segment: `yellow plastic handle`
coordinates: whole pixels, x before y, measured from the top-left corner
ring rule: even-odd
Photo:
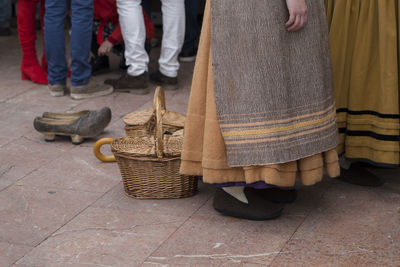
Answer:
[[[107,144],[111,144],[114,140],[113,138],[100,138],[95,144],[93,148],[94,155],[101,161],[106,162],[116,162],[114,155],[111,155],[107,156],[103,154],[102,154],[100,150],[103,145]]]

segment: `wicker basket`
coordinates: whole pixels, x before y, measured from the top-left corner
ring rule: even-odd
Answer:
[[[127,136],[144,136],[155,135],[155,130],[156,118],[155,119],[156,99],[161,106],[162,125],[165,132],[173,133],[184,128],[185,115],[180,113],[166,110],[165,97],[164,92],[162,89],[159,93],[159,95],[155,94],[153,102],[153,108],[136,111],[128,114],[124,116],[123,120],[125,124],[125,130]]]
[[[142,199],[182,198],[192,196],[197,190],[197,178],[194,176],[181,175],[179,172],[180,166],[180,153],[183,134],[167,135],[163,135],[162,113],[163,107],[160,100],[163,94],[162,88],[158,87],[156,91],[155,100],[155,136],[129,136],[114,140],[113,138],[104,138],[97,141],[94,147],[94,153],[100,160],[108,162],[117,161],[122,176],[125,192],[130,197]],[[105,156],[100,151],[101,146],[105,144],[111,144],[111,149],[114,156]]]

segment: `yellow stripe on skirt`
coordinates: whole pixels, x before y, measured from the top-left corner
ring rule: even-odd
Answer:
[[[217,117],[216,108],[214,100],[213,81],[210,41],[210,6],[208,1],[206,7],[196,63],[194,73],[185,127],[184,145],[182,154],[181,173],[193,175],[203,175],[203,181],[210,183],[243,182],[250,183],[259,181],[263,181],[269,184],[285,187],[293,186],[297,179],[306,185],[312,185],[320,181],[325,173],[332,177],[337,177],[340,171],[338,160],[337,152],[332,150],[295,161],[285,163],[262,166],[254,166],[230,168],[227,164],[225,146]]]
[[[340,132],[340,144],[338,148],[339,153],[350,159],[365,161],[380,165],[398,166],[400,162],[400,134],[399,89],[400,31],[400,5],[398,0],[325,0],[328,22],[330,29],[331,52],[334,75],[334,83],[337,112],[337,120]]]

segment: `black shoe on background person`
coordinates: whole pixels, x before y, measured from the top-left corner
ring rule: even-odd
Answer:
[[[148,77],[147,72],[144,73],[138,76],[132,76],[127,73],[126,73],[119,78],[117,79],[108,79],[103,82],[106,84],[108,84],[113,86],[115,91],[124,92],[128,92],[134,94],[148,94],[150,91],[148,87]]]

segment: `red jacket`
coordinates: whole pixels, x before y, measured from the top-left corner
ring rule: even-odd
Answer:
[[[104,26],[109,22],[117,26],[116,27],[110,36],[107,38],[112,44],[121,43],[123,42],[123,39],[119,22],[116,3],[116,0],[94,0],[94,18],[101,21],[97,36],[97,41],[100,46],[104,40]],[[147,41],[150,42],[154,36],[154,25],[144,10],[143,11],[144,16],[146,31]]]

